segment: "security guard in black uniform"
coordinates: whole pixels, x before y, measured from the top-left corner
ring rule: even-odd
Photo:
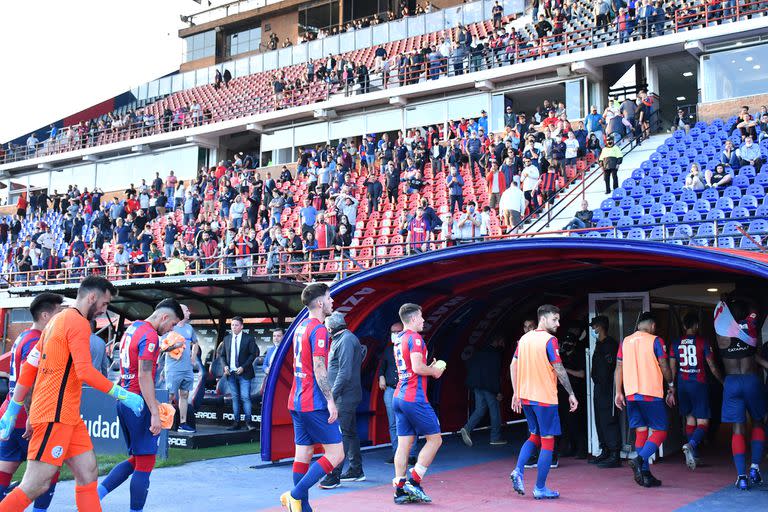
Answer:
[[[593,394],[596,428],[601,449],[601,455],[589,461],[601,468],[617,468],[621,466],[620,459],[620,452],[621,436],[619,420],[619,411],[614,408],[614,374],[617,362],[618,342],[608,335],[609,321],[606,316],[598,315],[590,323],[597,337],[597,341],[592,359],[591,377],[594,384],[594,390]]]
[[[563,457],[575,457],[579,459],[586,459],[587,423],[586,408],[581,408],[573,412],[569,411],[567,394],[562,386],[558,386],[559,404],[559,414],[561,419],[562,433],[558,443],[559,455]],[[586,402],[586,387],[585,354],[584,347],[580,346],[577,338],[573,333],[567,332],[560,341],[560,354],[564,368],[568,374],[574,393],[581,404]]]

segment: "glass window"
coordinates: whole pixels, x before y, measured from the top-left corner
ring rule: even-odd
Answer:
[[[164,96],[171,93],[171,77],[164,77],[159,80],[159,94]],[[204,69],[200,71],[205,71]]]
[[[259,54],[260,55],[251,56],[249,60],[250,60],[250,67],[251,73],[260,73],[263,69],[263,55]]]
[[[148,98],[156,98],[159,94],[158,95],[159,85],[159,80],[155,80],[148,83]]]
[[[183,62],[188,62],[208,57],[214,56],[216,52],[216,40],[215,31],[212,30],[184,38],[185,45],[185,49],[183,57]]]
[[[259,51],[261,43],[261,28],[260,26],[226,35],[225,43],[225,57],[229,57],[249,52]]]
[[[292,64],[292,47],[286,47],[288,48],[283,48],[277,51],[278,55],[278,62],[280,68],[290,67]]]
[[[371,41],[371,35],[372,31],[370,27],[367,28],[359,29],[354,32],[355,36],[355,43],[357,48],[366,48],[372,46]]]
[[[373,45],[381,45],[389,42],[389,38],[388,33],[389,24],[385,23],[380,23],[382,24],[372,26],[373,34]]]
[[[323,40],[315,40],[308,43],[309,47],[309,55],[311,59],[319,59],[324,57],[323,48]]]
[[[420,127],[437,123],[443,123],[446,119],[446,104],[443,100],[414,106],[407,107],[405,112],[406,116],[406,127],[411,128]]]
[[[249,74],[249,58],[243,58],[235,61],[235,72],[234,77],[241,77],[245,76]]]
[[[445,17],[445,28],[452,28],[456,27],[462,23],[462,10],[461,6],[457,7],[452,7],[444,9]]]
[[[318,30],[339,25],[339,4],[338,0],[322,0],[322,1],[309,4],[299,9],[299,34],[300,36],[306,33],[317,34]]]
[[[409,37],[413,37],[423,35],[425,32],[425,16],[415,16],[407,18],[408,33]]]
[[[704,55],[702,59],[702,76],[700,82],[703,86],[702,95],[702,101],[707,102],[765,93],[765,84],[768,79],[768,45],[764,44]]]
[[[340,41],[340,51],[343,53],[354,51],[355,47],[355,32],[354,31],[350,32],[341,33],[339,37]]]
[[[463,23],[466,25],[471,23],[475,23],[481,21],[483,17],[483,6],[482,2],[474,2],[463,5]]]

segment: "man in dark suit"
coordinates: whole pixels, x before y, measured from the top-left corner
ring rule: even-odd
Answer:
[[[228,430],[239,430],[242,426],[240,420],[240,402],[242,402],[246,425],[250,430],[255,428],[251,421],[251,414],[250,383],[254,376],[253,362],[259,355],[259,349],[253,336],[243,332],[243,318],[234,316],[231,321],[231,334],[227,335],[222,342],[223,346],[220,357],[224,368],[224,377],[227,381],[232,398],[232,404],[234,416],[234,423]]]

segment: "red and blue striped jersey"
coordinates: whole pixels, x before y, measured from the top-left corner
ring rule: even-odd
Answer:
[[[139,382],[139,361],[148,360],[153,362],[152,375],[154,381],[159,353],[159,345],[158,334],[150,323],[138,319],[130,325],[123,336],[120,345],[121,386],[131,392],[141,394]]]
[[[393,348],[399,379],[395,392],[394,397],[408,402],[429,403],[427,396],[427,376],[417,375],[413,370],[411,359],[411,353],[421,353],[424,364],[428,364],[428,354],[426,345],[420,334],[410,330],[405,330],[400,335],[395,343]]]
[[[423,216],[420,220],[418,217],[413,217],[409,223],[408,229],[411,234],[411,243],[412,247],[421,249],[420,245],[427,241],[430,229],[428,221]]]
[[[294,356],[293,365],[294,377],[292,387],[289,395],[288,406],[289,410],[300,412],[311,412],[327,408],[327,400],[317,384],[314,372],[313,357],[323,357],[326,368],[328,364],[329,338],[326,327],[318,319],[310,318],[302,321],[297,328],[293,337],[293,346]]]
[[[4,412],[13,394],[17,380],[20,374],[21,368],[27,357],[39,340],[41,335],[41,331],[36,329],[30,329],[24,331],[17,337],[12,346],[11,350],[9,374],[9,392],[3,405],[3,412]],[[22,407],[17,417],[15,428],[26,428],[27,415],[26,408]]]
[[[677,361],[679,373],[679,378],[686,381],[706,382],[706,372],[704,366],[704,361],[712,356],[711,348],[707,340],[699,336],[687,337],[673,343],[672,349],[669,356]]]

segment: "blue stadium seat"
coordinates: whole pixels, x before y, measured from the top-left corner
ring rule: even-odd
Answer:
[[[655,180],[653,178],[649,177],[645,177],[641,179],[640,184],[642,186],[648,189],[652,188],[655,184]]]
[[[706,215],[710,211],[711,207],[710,202],[705,199],[698,199],[695,204],[694,210],[702,214]]]
[[[655,167],[650,170],[649,175],[649,176],[655,180],[659,180],[663,175],[664,174],[661,168]],[[668,161],[666,158],[661,160],[661,162]],[[669,164],[665,167],[669,168]]]
[[[764,172],[762,171],[758,174],[757,174],[754,180],[754,183],[763,187],[764,187],[768,186],[768,172]]]
[[[629,232],[627,236],[627,239],[634,240],[644,240],[645,238],[645,232],[643,229],[639,228],[634,228],[629,231]]]
[[[758,203],[757,199],[751,195],[745,195],[740,199],[738,207],[743,207],[750,211],[753,211],[757,209]]]
[[[747,218],[751,215],[749,215],[749,210],[743,207],[739,207],[737,206],[731,211],[730,218],[733,219],[743,218]]]
[[[735,247],[735,243],[733,238],[731,237],[719,237],[717,240],[718,246],[721,248],[725,248],[734,249]]]
[[[747,176],[739,174],[740,175],[735,176],[733,180],[733,186],[739,187],[741,189],[746,189],[750,184],[750,180]]]
[[[636,204],[633,198],[627,196],[627,197],[622,198],[619,203],[619,207],[623,209],[627,210]]]
[[[681,166],[677,164],[672,164],[667,171],[667,175],[672,176],[670,177],[676,178],[682,174],[683,174],[683,172]]]
[[[648,175],[649,172],[654,165],[650,160],[646,160],[641,163],[639,168],[643,171],[643,175]]]
[[[752,178],[756,176],[756,171],[754,166],[750,165],[746,165],[739,168],[739,175],[743,175],[749,178]]]
[[[626,178],[622,183],[621,187],[628,191],[631,191],[636,185],[637,187],[637,181],[632,178]]]
[[[660,183],[657,183],[651,187],[650,192],[649,192],[651,196],[658,197],[662,196],[666,191],[665,186]]]
[[[613,227],[613,223],[611,219],[607,218],[604,218],[599,221],[598,222],[596,227],[600,228]]]
[[[616,200],[620,200],[626,196],[626,190],[622,188],[617,188],[619,189],[614,189],[612,193],[612,199]]]
[[[593,215],[592,220],[592,221],[596,223],[597,222],[605,217],[604,211],[602,209],[592,210]]]
[[[741,226],[741,222],[735,221],[727,221],[724,226],[722,232],[723,235],[741,235],[741,232],[737,228]]]
[[[679,215],[684,215],[688,210],[688,206],[685,202],[679,201],[677,201],[672,205],[671,212],[676,214]]]
[[[663,215],[660,222],[663,224],[676,224],[679,220],[678,216],[674,213],[668,212]]]
[[[609,211],[616,206],[616,205],[615,201],[609,198],[608,199],[604,199],[601,204],[601,210],[605,211]]]
[[[666,206],[660,203],[655,203],[651,208],[649,213],[656,218],[659,218],[663,216],[666,212]]]
[[[670,187],[674,182],[674,177],[670,174],[666,174],[660,179],[659,184],[665,187]]]
[[[733,210],[734,204],[732,199],[727,197],[722,197],[717,199],[715,207],[724,211],[729,212]]]
[[[693,205],[696,203],[697,199],[696,193],[690,189],[684,189],[679,199],[689,205]]]
[[[684,183],[679,181],[674,183],[670,186],[670,192],[674,194],[681,194],[684,189]]]
[[[674,194],[672,193],[665,193],[660,197],[659,202],[664,205],[668,207],[670,207],[676,202],[676,198]]]
[[[714,224],[710,223],[703,223],[698,227],[694,241],[695,245],[705,246],[709,246],[711,241],[710,239],[715,237],[715,233]]]
[[[764,219],[758,219],[752,221],[749,226],[748,231],[749,234],[756,234],[763,235],[768,234],[768,220]]]
[[[706,188],[702,194],[702,198],[707,200],[711,202],[713,202],[717,201],[719,197],[718,190],[714,188]]]
[[[727,197],[732,199],[735,201],[739,200],[741,196],[741,191],[738,187],[734,186],[728,186],[725,190],[723,194],[723,197]]]
[[[652,215],[648,214],[646,214],[642,216],[638,222],[639,225],[648,226],[652,225],[656,223],[656,219]]]
[[[754,197],[759,200],[765,198],[765,191],[763,186],[755,183],[756,184],[749,185],[745,193]]]
[[[683,217],[683,222],[697,222],[702,220],[701,214],[695,210],[691,210],[691,211],[686,212]]]
[[[758,246],[749,238],[745,236],[744,236],[740,238],[739,248],[741,249],[750,250],[754,250],[758,249]]]
[[[647,195],[642,197],[639,201],[640,205],[647,209],[651,208],[656,202],[654,198],[655,197],[649,196],[651,195]]]
[[[631,227],[634,226],[634,221],[631,217],[627,216],[622,216],[618,221],[616,225],[618,229],[626,229]]]
[[[691,226],[686,224],[679,224],[675,229],[672,236],[673,239],[690,239],[693,235],[693,231]]]
[[[628,216],[633,219],[639,219],[643,216],[645,212],[643,207],[639,205],[636,205],[631,207],[629,211]]]
[[[654,226],[652,229],[648,238],[655,241],[665,241],[668,237],[668,233],[664,226]]]
[[[631,178],[637,181],[638,183],[643,177],[643,170],[639,168],[632,171]]]
[[[586,237],[595,238],[600,238],[601,236],[601,232],[597,231],[589,231],[591,232],[587,232]]]
[[[617,221],[624,216],[624,212],[622,208],[617,207],[613,207],[610,211],[608,215],[608,219],[612,221]]]

